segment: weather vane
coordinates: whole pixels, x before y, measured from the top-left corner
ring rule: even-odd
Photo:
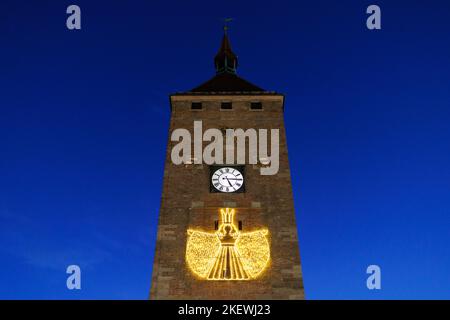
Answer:
[[[223,28],[225,33],[226,33],[229,27],[228,28],[228,23],[234,20],[232,19],[234,18],[225,18],[223,19],[224,25],[224,27]]]

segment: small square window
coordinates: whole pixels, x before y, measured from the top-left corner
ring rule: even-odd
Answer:
[[[202,110],[202,103],[200,102],[192,102],[191,106],[191,110]]]
[[[222,102],[221,105],[221,109],[224,110],[231,110],[232,108],[232,103],[230,102]]]
[[[263,108],[262,103],[260,102],[251,102],[250,109],[253,110],[262,110]]]

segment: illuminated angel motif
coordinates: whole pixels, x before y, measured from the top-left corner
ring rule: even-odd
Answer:
[[[234,209],[225,208],[220,210],[222,219],[221,223],[216,233],[208,233],[200,231],[188,230],[188,238],[186,252],[186,259],[188,264],[192,271],[200,277],[207,280],[248,280],[256,278],[265,268],[270,258],[270,251],[267,236],[268,232],[264,229],[246,233],[240,232],[233,223]]]

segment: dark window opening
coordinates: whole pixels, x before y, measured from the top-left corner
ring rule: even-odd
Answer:
[[[200,102],[192,102],[191,107],[192,110],[201,110],[202,108],[202,103]]]
[[[214,222],[214,226],[215,230],[218,230],[218,226],[219,224],[218,220],[215,220]]]
[[[228,110],[232,109],[232,103],[230,102],[222,102],[221,105],[221,109]]]
[[[242,221],[238,221],[238,228],[241,232],[243,227]]]
[[[261,110],[263,109],[262,104],[261,102],[251,102],[251,107],[250,105],[251,110]]]

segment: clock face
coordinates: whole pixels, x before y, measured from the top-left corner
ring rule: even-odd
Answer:
[[[239,190],[241,191],[244,183],[244,177],[242,172],[236,168],[230,167],[220,167],[212,173],[211,180],[212,186],[216,191],[221,192],[229,193],[236,192]]]

